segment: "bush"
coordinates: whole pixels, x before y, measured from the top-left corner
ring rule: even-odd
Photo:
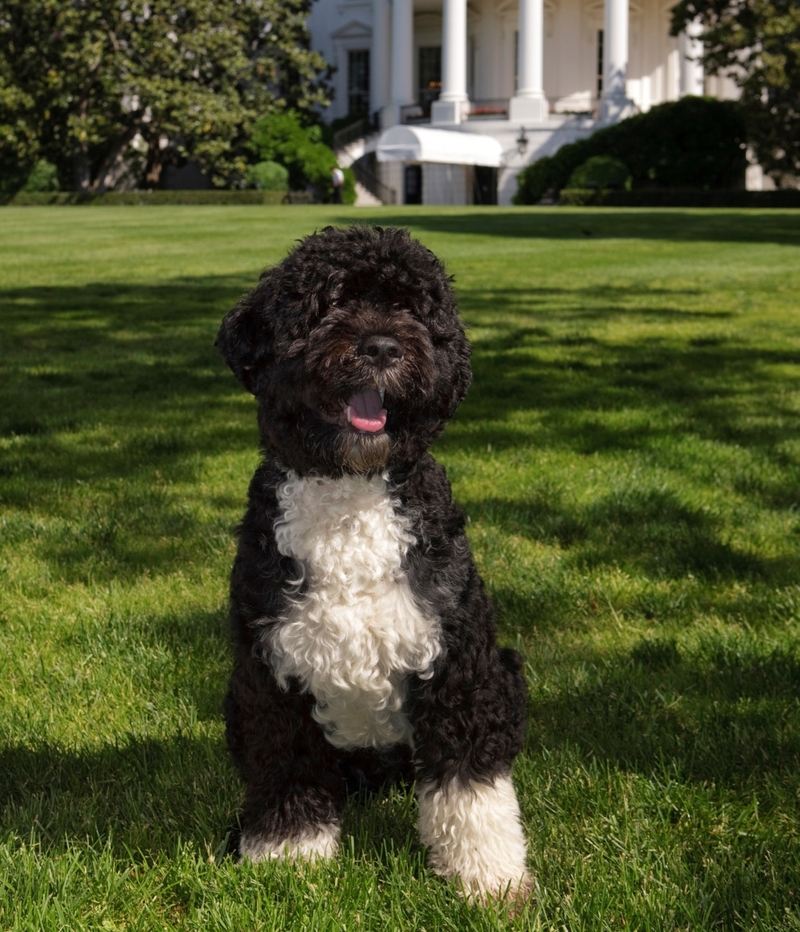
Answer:
[[[16,206],[52,206],[83,205],[91,206],[186,205],[276,205],[294,203],[313,203],[311,197],[302,192],[299,196],[292,192],[226,189],[160,190],[108,191],[102,194],[67,192],[45,192],[31,193],[19,192],[13,197],[0,195],[0,203],[7,203]]]
[[[611,156],[624,162],[630,170],[633,188],[667,188],[728,189],[741,186],[746,168],[744,124],[736,102],[697,97],[685,97],[678,101],[662,104],[612,126],[601,129],[588,138],[561,147],[555,155],[538,160],[520,173],[514,204],[535,204],[548,192],[556,193],[566,187],[573,172],[593,156]]]
[[[266,191],[286,191],[289,186],[289,172],[284,166],[274,161],[262,161],[249,167],[246,177],[247,187],[259,189]]]
[[[677,188],[641,189],[632,191],[566,188],[559,193],[560,206],[587,207],[640,208],[739,208],[774,209],[800,208],[800,190],[749,191],[742,189],[681,189]]]
[[[278,162],[288,170],[290,189],[301,190],[310,185],[316,190],[319,200],[330,202],[333,196],[331,173],[337,162],[334,152],[322,142],[320,126],[303,126],[298,115],[292,111],[284,111],[269,115],[255,124],[252,143],[263,159]],[[343,197],[344,203],[354,203],[355,191],[352,177],[349,185],[346,170]]]
[[[55,192],[60,190],[57,168],[54,164],[41,158],[35,165],[20,191],[27,193]]]
[[[342,202],[346,205],[353,205],[356,199],[355,180],[355,175],[351,167],[343,169],[345,180],[342,189]]]
[[[630,190],[632,180],[630,171],[622,161],[612,156],[593,156],[576,169],[570,177],[567,184],[567,188],[583,188],[603,190],[613,188]]]

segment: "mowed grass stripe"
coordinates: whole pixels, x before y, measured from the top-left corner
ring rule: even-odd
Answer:
[[[800,212],[481,209],[199,208],[5,208],[0,214],[0,762],[0,927],[14,929],[623,929],[796,929],[800,924],[797,780],[800,772],[800,327]],[[521,917],[467,907],[429,872],[416,838],[414,797],[402,792],[351,801],[346,814],[343,853],[333,864],[237,866],[225,855],[242,790],[225,751],[220,706],[229,664],[224,606],[236,524],[258,456],[253,404],[225,370],[212,345],[220,318],[260,272],[313,229],[351,221],[406,224],[449,266],[474,348],[475,386],[436,450],[466,511],[475,555],[501,613],[501,639],[523,650],[531,692],[529,743],[515,770],[540,890]]]

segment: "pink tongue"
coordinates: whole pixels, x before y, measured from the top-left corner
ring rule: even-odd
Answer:
[[[376,390],[366,390],[354,394],[349,400],[346,410],[348,421],[356,429],[367,432],[376,432],[382,430],[386,422],[387,412],[382,406],[380,396]]]

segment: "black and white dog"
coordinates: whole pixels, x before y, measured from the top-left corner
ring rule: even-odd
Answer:
[[[263,460],[252,480],[231,581],[231,622],[236,657],[225,704],[228,744],[246,785],[240,852],[244,858],[331,857],[337,853],[340,815],[350,777],[374,780],[381,769],[397,772],[406,764],[416,781],[420,835],[436,873],[460,881],[470,898],[525,894],[530,886],[519,808],[511,780],[511,763],[522,746],[527,695],[518,654],[495,646],[494,610],[473,562],[461,515],[444,472],[427,451],[465,395],[471,381],[470,353],[447,275],[437,257],[402,230],[356,226],[346,230],[328,228],[304,240],[225,316],[216,344],[241,383],[256,397]]]

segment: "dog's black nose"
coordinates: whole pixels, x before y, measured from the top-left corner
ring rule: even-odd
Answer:
[[[359,355],[367,356],[372,364],[380,368],[388,366],[402,358],[403,352],[401,344],[391,336],[379,334],[372,334],[363,338],[359,346]]]

